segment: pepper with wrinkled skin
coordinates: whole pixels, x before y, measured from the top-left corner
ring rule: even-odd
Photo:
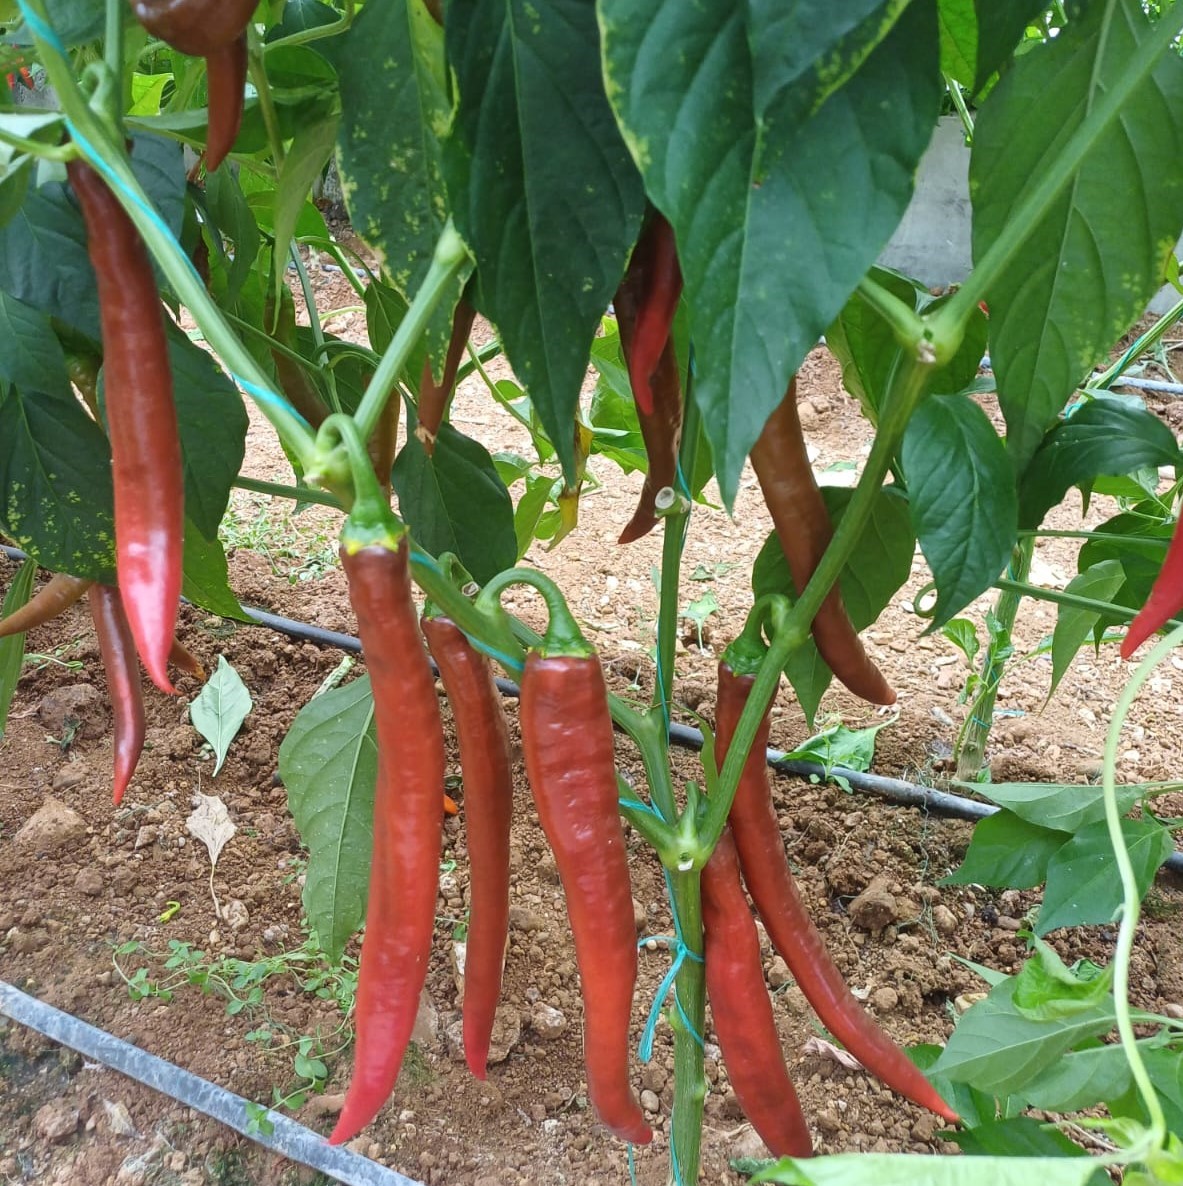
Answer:
[[[112,458],[116,562],[119,589],[139,654],[152,680],[162,691],[173,693],[166,666],[174,639],[181,588],[184,517],[183,469],[163,313],[151,262],[136,228],[104,181],[86,164],[76,159],[67,165],[68,178],[81,206],[86,226],[89,254],[97,278],[104,357],[104,391]]]
[[[796,379],[795,375],[782,402],[769,418],[751,452],[751,461],[798,594],[804,590],[832,538],[832,526],[807,453],[796,404]],[[845,610],[837,584],[831,588],[810,626],[818,651],[840,682],[855,694],[874,704],[893,704],[897,697],[867,653]]]
[[[89,592],[89,602],[99,644],[114,720],[114,752],[113,801],[116,806],[120,804],[137,766],[145,741],[145,720],[140,671],[134,642],[119,590],[109,585],[93,584]]]
[[[59,573],[52,576],[42,589],[22,607],[0,620],[0,638],[25,632],[45,624],[79,601],[92,585],[92,581]]]
[[[509,921],[510,839],[513,793],[512,760],[508,727],[488,660],[478,653],[461,630],[448,618],[423,618],[421,626],[450,702],[460,752],[470,873],[470,910],[465,961],[463,1008],[463,1041],[467,1065],[477,1079],[486,1079],[489,1047],[501,986]]]
[[[774,1156],[809,1157],[813,1151],[809,1131],[783,1057],[771,1003],[767,993],[757,931],[741,883],[737,853],[730,832],[725,829],[701,875],[705,975],[715,1028],[730,1081],[742,1110]]]

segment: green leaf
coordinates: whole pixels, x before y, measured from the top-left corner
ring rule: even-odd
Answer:
[[[1078,784],[1010,783],[983,785],[959,783],[963,787],[976,791],[1031,824],[1065,833],[1076,833],[1082,826],[1104,819],[1104,795],[1102,787]],[[1149,788],[1138,783],[1116,788],[1120,813],[1125,814]]]
[[[279,749],[279,772],[288,793],[289,808],[309,855],[303,899],[311,922],[331,962],[338,962],[351,935],[364,922],[373,834],[372,817],[377,768],[377,754],[369,676],[315,697],[298,714]]]
[[[1021,1014],[1033,1020],[1050,1020],[1073,1015],[1104,1004],[1111,995],[1113,978],[1112,965],[1088,977],[1082,977],[1066,966],[1055,951],[1041,939],[1034,938],[1035,955],[1026,961],[1016,978],[1013,1002]]]
[[[868,728],[852,730],[843,725],[834,726],[809,739],[785,755],[786,759],[814,761],[828,769],[836,765],[852,770],[868,771],[874,759],[875,743],[878,731],[892,722],[893,718]]]
[[[4,736],[7,718],[20,676],[25,650],[25,636],[23,632],[0,639],[0,740]],[[14,576],[0,607],[0,618],[7,617],[25,605],[31,596],[37,572],[37,563],[31,559],[26,559]]]
[[[1101,615],[1092,611],[1068,605],[1060,605],[1052,642],[1052,679],[1048,694],[1050,700],[1079,649],[1092,634],[1101,619]],[[1099,562],[1076,576],[1065,588],[1064,592],[1102,601],[1111,601],[1127,580],[1120,560],[1112,559]]]
[[[52,330],[49,319],[45,314],[0,289],[0,380],[28,390],[52,392],[64,396],[69,390],[65,359],[60,343]]]
[[[268,31],[268,40],[273,40],[310,29],[322,27],[336,22],[341,15],[322,0],[288,0],[284,5],[280,23]]]
[[[991,585],[1010,557],[1017,531],[1017,502],[1012,471],[1004,447],[982,409],[965,396],[931,396],[922,403],[907,426],[901,457],[907,479],[913,526],[936,583],[938,595],[933,611],[933,626],[938,628]]]
[[[941,884],[977,884],[1005,888],[1023,889],[1036,886],[1046,880],[1049,859],[1066,843],[1064,834],[1024,820],[1008,811],[1003,810],[981,820],[976,824],[964,861],[953,873],[942,879]]]
[[[527,478],[525,489],[514,510],[514,526],[517,549],[517,560],[521,560],[534,540],[539,521],[548,503],[553,483],[549,478],[536,475]]]
[[[104,27],[104,0],[47,0],[46,7],[50,24],[59,39],[69,48],[101,37]],[[27,27],[22,24],[10,33],[6,33],[4,39],[15,45],[33,46],[33,38]]]
[[[219,655],[217,667],[188,708],[192,724],[213,748],[217,759],[213,774],[215,778],[222,766],[231,744],[253,706],[250,694],[238,673],[223,655]]]
[[[185,521],[182,592],[184,597],[201,607],[222,617],[246,621],[250,619],[229,587],[227,562],[221,541],[216,538],[210,541],[190,520]]]
[[[228,303],[236,301],[257,260],[260,236],[255,216],[241,189],[237,175],[230,169],[219,169],[207,175],[204,194],[207,214],[210,221],[206,228],[210,237],[212,249],[226,265],[226,286],[224,298]],[[233,242],[233,254],[228,253],[223,245],[223,238]]]
[[[935,2],[883,3],[851,31],[870,6],[844,6],[841,18],[814,5],[685,5],[665,0],[599,0],[608,92],[652,199],[675,227],[696,354],[696,391],[725,503],[731,504],[747,454],[805,355],[836,316],[897,225],[912,195],[914,170],[931,136],[941,97]]]
[[[380,281],[374,281],[367,285],[364,301],[367,319],[367,326],[371,347],[379,353],[385,352],[408,309],[407,302],[398,290]],[[402,378],[411,390],[418,392],[425,362],[428,356],[424,339],[421,338],[412,350]]]
[[[17,388],[0,386],[0,528],[48,570],[112,583],[114,576],[114,525],[109,445],[103,432],[73,394],[24,393]]]
[[[1046,1159],[1067,1157],[1076,1158],[1088,1157],[1087,1152],[1056,1129],[1027,1116],[1018,1116],[1000,1120],[992,1119],[971,1129],[958,1131],[951,1136],[966,1154],[1013,1158],[1041,1158],[1041,1166],[1057,1167],[1062,1163]],[[1041,1170],[1037,1180],[1043,1180]]]
[[[1021,1092],[1030,1106],[1060,1113],[1074,1112],[1119,1098],[1132,1086],[1132,1077],[1128,1061],[1121,1045],[1099,1045],[1068,1052],[1055,1064],[1025,1086]]]
[[[337,161],[353,226],[378,255],[398,292],[409,302],[425,278],[437,240],[448,216],[440,141],[451,118],[443,46],[444,35],[421,0],[392,0],[363,7],[346,36],[332,39],[331,50],[340,78],[342,111],[341,132]],[[452,313],[467,278],[462,276],[434,313],[424,349],[442,358],[451,334]],[[495,126],[500,129],[510,111],[499,110]]]
[[[851,559],[840,575],[839,584],[846,609],[856,630],[863,630],[875,622],[892,597],[910,576],[915,544],[906,500],[891,486],[881,489]],[[793,653],[785,670],[811,726],[819,703],[833,676],[810,639]],[[768,537],[753,566],[752,583],[754,598],[776,591],[795,601],[795,587],[775,532]],[[823,486],[822,491],[833,524],[839,523],[853,493],[849,489]]]
[[[971,1156],[949,1157],[855,1153],[796,1161],[786,1158],[750,1179],[754,1186],[759,1183],[778,1183],[787,1186],[909,1186],[1030,1186],[1034,1181],[1043,1186],[1092,1186],[1094,1177],[1099,1183],[1104,1173],[1092,1160],[1065,1159],[1060,1162],[1043,1157],[1009,1157]]]
[[[1023,36],[1026,26],[1043,12],[1046,6],[1043,0],[939,0],[941,28],[941,68],[973,94],[980,92],[994,73],[1004,65]]]
[[[1013,1003],[1016,980],[1012,977],[991,990],[987,997],[970,1008],[959,1021],[934,1069],[954,1081],[971,1083],[975,1088],[1002,1096],[1018,1091],[1080,1042],[1106,1033],[1113,1025],[1113,1010],[1096,1008],[1070,1017],[1036,1022],[1021,1015]]]
[[[980,642],[975,624],[969,619],[961,618],[955,618],[941,626],[941,633],[959,649],[965,656],[967,664],[972,668],[976,657],[980,650]]]
[[[1044,935],[1060,927],[1113,922],[1122,901],[1122,886],[1106,823],[1102,820],[1082,827],[1049,861],[1044,899],[1035,928],[1036,935]],[[1158,869],[1175,849],[1170,831],[1153,819],[1122,819],[1122,830],[1141,896],[1145,895]]]
[[[530,395],[570,482],[575,476],[573,421],[593,337],[620,280],[644,210],[644,191],[607,101],[601,66],[595,4],[583,0],[451,0],[446,30],[448,59],[455,71],[459,97],[452,133],[446,145],[449,192],[458,227],[475,253],[478,273],[477,308],[497,325],[507,358]]]
[[[1045,432],[1078,383],[1142,311],[1158,287],[1179,232],[1179,210],[1183,192],[1183,61],[1169,52],[1089,149],[1077,175],[1023,242],[990,292],[990,351],[1008,431],[1008,444],[1017,472],[1025,471]],[[1062,146],[1128,65],[1152,28],[1137,0],[1108,0],[1082,6],[1059,35],[1017,58],[978,113],[970,169],[974,258],[977,263],[1010,224],[1018,202],[1048,168]]]
[[[392,481],[401,513],[417,543],[434,556],[453,551],[478,583],[483,584],[516,562],[517,550],[512,501],[486,449],[445,422],[439,431],[433,456],[429,459],[419,439],[412,433],[394,463]]]
[[[1172,430],[1158,417],[1141,407],[1120,399],[1103,397],[1087,401],[1065,421],[1052,428],[1045,436],[1022,479],[1020,495],[1020,527],[1037,528],[1051,508],[1057,505],[1072,486],[1082,484],[1100,475],[1127,475],[1144,467],[1177,466],[1182,458]]]

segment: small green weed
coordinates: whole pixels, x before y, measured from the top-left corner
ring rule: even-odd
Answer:
[[[235,491],[219,531],[221,539],[226,549],[240,549],[257,553],[266,559],[275,575],[285,577],[291,584],[318,579],[338,567],[337,546],[330,529],[321,517],[311,518],[305,528],[298,518],[282,510],[270,496]]]

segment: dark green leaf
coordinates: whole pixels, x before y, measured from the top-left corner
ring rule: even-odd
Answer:
[[[198,606],[222,617],[245,621],[249,620],[233,592],[229,589],[227,562],[222,544],[219,539],[208,540],[197,527],[187,520],[185,528],[183,563],[183,595]]]
[[[1183,64],[1176,53],[1168,53],[1089,149],[1079,172],[1024,241],[987,297],[990,307],[990,351],[1008,431],[1008,445],[1017,471],[1023,473],[1052,422],[1080,381],[1143,310],[1159,285],[1178,233],[1183,184]],[[1151,27],[1137,0],[1083,5],[1059,35],[1020,57],[1004,75],[978,114],[971,163],[974,257],[977,262],[1010,224],[1020,198],[1047,170],[1056,154],[1134,57]]]
[[[1004,447],[982,409],[964,396],[931,396],[922,403],[907,426],[902,453],[914,529],[937,586],[938,598],[933,610],[933,627],[942,625],[989,587],[1009,560],[1016,535],[1017,503],[1013,474]]]
[[[1052,678],[1048,696],[1053,694],[1079,649],[1094,631],[1101,618],[1098,613],[1068,605],[1058,607],[1057,620],[1052,642]],[[1076,576],[1065,588],[1065,592],[1102,601],[1111,601],[1125,583],[1126,574],[1120,561],[1112,559],[1099,562]]]
[[[1007,62],[1029,23],[1042,13],[1046,6],[1042,0],[939,0],[941,24],[941,68],[973,94],[980,92],[994,73]]]
[[[69,48],[101,37],[103,32],[105,7],[103,0],[47,0],[46,7],[50,24],[59,39]],[[33,38],[27,27],[23,24],[11,32],[4,35],[3,40],[16,45],[33,46]]]
[[[69,385],[64,354],[47,315],[0,289],[0,380],[28,390],[50,391],[63,396],[69,391]]]
[[[961,866],[943,880],[941,884],[977,884],[1016,889],[1030,888],[1040,884],[1046,879],[1048,862],[1067,840],[1064,834],[1029,822],[1004,810],[980,820],[975,826],[969,848]]]
[[[287,0],[284,6],[280,23],[268,31],[268,40],[273,40],[310,29],[322,27],[336,22],[340,15],[334,8],[320,0]]]
[[[952,1133],[952,1138],[967,1155],[1012,1158],[1018,1157],[1045,1159],[1036,1164],[1046,1167],[1057,1167],[1061,1163],[1045,1160],[1049,1158],[1087,1157],[1086,1151],[1058,1131],[1031,1117],[1019,1116],[1008,1119],[991,1120],[984,1124]],[[1042,1169],[1032,1181],[1043,1181]]]
[[[452,551],[481,585],[516,562],[517,548],[511,499],[485,447],[445,423],[438,434],[434,455],[429,459],[417,437],[412,433],[395,462],[391,476],[401,512],[417,543],[435,556]]]
[[[811,5],[689,6],[662,0],[600,0],[608,90],[652,199],[675,227],[698,363],[695,394],[711,444],[723,499],[730,505],[746,455],[805,355],[839,311],[898,223],[912,194],[914,170],[931,136],[941,96],[935,2],[916,0],[904,7],[885,3],[851,37],[848,15],[859,19],[868,7],[844,8],[842,20]],[[844,82],[829,94],[829,73]]]
[[[751,1183],[779,1183],[789,1186],[912,1186],[1030,1186],[1034,1181],[1046,1186],[1093,1186],[1093,1179],[1102,1182],[1105,1174],[1090,1160],[1048,1160],[1045,1156],[1031,1157],[923,1157],[915,1155],[853,1153],[796,1161],[787,1158],[752,1178]]]
[[[1098,786],[1071,784],[1022,783],[1002,783],[998,784],[973,785],[972,789],[982,794],[1010,812],[1032,824],[1064,833],[1074,833],[1083,826],[1104,819],[1104,790]],[[1146,794],[1149,788],[1138,784],[1116,787],[1117,800],[1122,814],[1129,811],[1140,796]]]
[[[23,632],[0,639],[0,740],[4,736],[7,718],[20,676],[25,650],[25,636]],[[34,560],[27,558],[16,572],[0,606],[0,618],[6,617],[23,607],[28,601],[32,593],[38,567]]]
[[[451,0],[447,23],[448,59],[456,73],[459,101],[447,152],[448,188],[459,229],[476,254],[479,281],[478,308],[497,325],[507,358],[529,393],[570,481],[574,476],[573,419],[594,333],[621,277],[628,254],[640,228],[645,194],[605,96],[595,5],[582,0]]]
[[[1086,402],[1068,419],[1052,428],[1045,436],[1021,481],[1020,527],[1038,528],[1048,510],[1060,502],[1069,488],[1100,475],[1126,475],[1142,467],[1177,466],[1181,460],[1180,451],[1172,432],[1157,416],[1124,400],[1100,398]]]
[[[339,961],[349,937],[364,921],[373,837],[372,816],[377,770],[377,754],[369,676],[315,697],[298,714],[279,749],[279,772],[288,794],[289,808],[309,855],[303,899],[312,925],[331,962]]]
[[[113,531],[113,495],[110,472],[110,453],[106,436],[73,394],[29,393],[0,384],[0,524],[7,535],[51,571],[111,582],[114,568]]]
[[[1049,861],[1044,900],[1034,929],[1041,936],[1059,927],[1112,922],[1122,902],[1121,882],[1106,823],[1102,821],[1083,826]],[[1158,869],[1175,849],[1170,831],[1152,818],[1122,819],[1122,830],[1141,896],[1146,893]]]
[[[377,353],[384,353],[408,309],[407,302],[396,289],[380,281],[374,281],[367,285],[364,301],[367,319],[367,328],[371,346]],[[421,338],[413,349],[402,379],[412,391],[418,392],[427,354],[425,342]]]
[[[274,251],[277,259],[286,261],[293,236],[305,206],[311,202],[310,193],[332,155],[337,134],[338,118],[335,114],[321,121],[301,128],[289,147],[279,174],[274,210]],[[282,269],[277,269],[276,283],[284,283]]]
[[[211,222],[207,228],[213,242],[213,249],[224,261],[226,268],[226,287],[224,298],[227,302],[234,302],[238,297],[244,283],[255,266],[260,237],[254,215],[242,191],[235,173],[230,169],[219,169],[206,177],[205,194],[206,208]],[[222,241],[225,237],[234,245],[232,254],[225,251]]]
[[[1121,1046],[1096,1044],[1065,1054],[1059,1061],[1025,1086],[1021,1092],[1030,1106],[1060,1113],[1074,1112],[1116,1099],[1129,1090],[1132,1080],[1128,1061]]]

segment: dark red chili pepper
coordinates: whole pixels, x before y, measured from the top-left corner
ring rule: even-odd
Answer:
[[[649,381],[648,389],[653,408],[648,413],[641,408],[641,400],[634,388],[639,424],[648,459],[648,469],[636,511],[617,541],[623,545],[640,538],[652,530],[658,521],[655,508],[657,494],[664,488],[673,487],[676,480],[683,411],[682,389],[673,338],[668,336]],[[640,294],[645,285],[648,254],[638,249],[613,302],[620,332],[622,351],[631,374]]]
[[[459,369],[475,317],[475,308],[462,298],[455,308],[452,333],[440,382],[435,382],[430,359],[425,362],[418,395],[418,422],[415,432],[429,457],[433,454],[435,443],[448,402],[452,395]]]
[[[357,1041],[353,1076],[331,1143],[347,1142],[372,1120],[393,1090],[410,1038],[427,972],[434,925],[442,836],[441,800],[446,764],[443,732],[432,672],[421,639],[411,590],[408,541],[398,525],[383,536],[356,528],[357,503],[342,535],[341,555],[373,691],[380,761],[374,803],[373,849],[365,939],[362,946],[356,1009]],[[383,518],[393,521],[387,508]]]
[[[521,681],[519,714],[525,765],[542,827],[553,851],[565,893],[584,999],[584,1052],[589,1098],[601,1122],[620,1139],[644,1145],[652,1136],[628,1080],[629,1026],[637,970],[636,937],[627,860],[617,801],[612,728],[600,660],[588,647],[556,645],[554,607],[544,650],[529,653]]]
[[[771,940],[823,1023],[872,1074],[907,1098],[955,1123],[958,1118],[906,1054],[874,1023],[854,997],[811,920],[790,871],[772,801],[765,757],[769,732],[769,713],[764,715],[745,764],[729,817],[745,881]],[[716,761],[720,770],[754,682],[754,675],[736,675],[725,661],[719,664],[715,743]]]
[[[510,838],[513,792],[512,761],[508,728],[489,662],[475,650],[461,630],[447,618],[423,618],[421,625],[452,708],[462,770],[471,883],[471,904],[465,963],[463,1010],[463,1037],[467,1064],[477,1079],[486,1079],[488,1050],[501,986],[509,916]]]
[[[168,661],[171,665],[204,682],[206,673],[201,663],[179,639],[174,638]]]
[[[807,1157],[813,1154],[812,1142],[800,1103],[784,1061],[771,1003],[766,990],[757,931],[741,884],[738,857],[730,832],[725,829],[701,875],[705,975],[715,1028],[733,1089],[743,1111],[774,1156]]]
[[[654,400],[650,382],[668,342],[682,289],[682,281],[673,229],[663,216],[654,211],[635,249],[642,257],[644,285],[638,297],[633,344],[628,360],[630,382],[639,411],[646,415],[654,415]]]
[[[1131,623],[1121,645],[1120,654],[1123,659],[1129,659],[1141,644],[1183,610],[1183,529],[1177,524],[1160,572],[1156,578],[1147,601]]]
[[[329,414],[329,410],[306,369],[297,362],[284,350],[272,349],[271,354],[281,389],[288,400],[313,429],[318,429]],[[296,353],[300,353],[294,302],[291,292],[284,283],[279,286],[277,305],[275,285],[269,281],[264,310],[265,322],[276,342]]]
[[[166,665],[173,641],[181,588],[184,514],[182,463],[162,307],[148,254],[135,227],[105,183],[87,164],[72,160],[66,170],[81,207],[87,231],[89,253],[97,278],[104,352],[104,387],[113,471],[117,580],[132,632],[147,673],[161,690],[173,692]]]
[[[92,585],[92,581],[63,574],[54,574],[36,595],[22,607],[0,620],[0,638],[26,632],[48,622],[77,602]]]
[[[807,454],[796,403],[796,379],[795,375],[784,399],[768,420],[751,452],[751,460],[798,594],[804,589],[832,538],[832,526]],[[837,585],[833,586],[811,624],[811,630],[820,655],[840,681],[853,693],[875,704],[893,704],[897,696],[867,654],[845,610]]]
[[[119,806],[134,773],[143,748],[145,736],[145,720],[140,671],[132,635],[119,590],[111,586],[94,584],[89,591],[89,601],[98,640],[114,716],[114,757],[113,802]]]
[[[256,0],[130,0],[139,21],[148,32],[182,53],[206,58],[209,99],[209,123],[206,157],[207,170],[215,170],[230,151],[238,133],[243,107],[247,69],[247,48],[245,32],[257,6]]]

